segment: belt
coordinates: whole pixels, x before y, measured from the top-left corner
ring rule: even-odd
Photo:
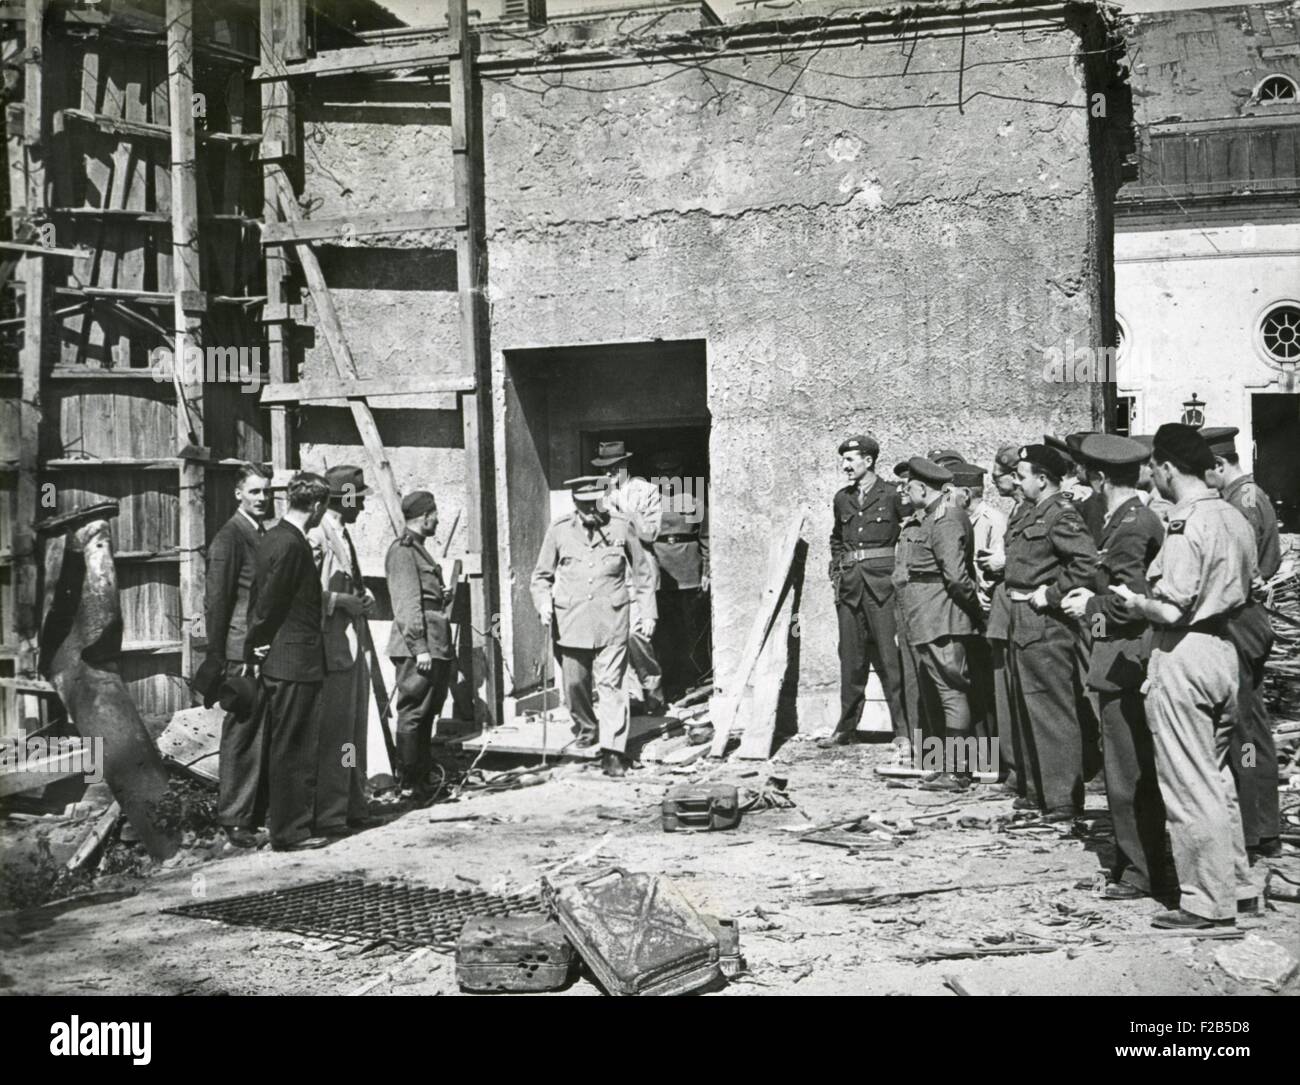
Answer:
[[[1196,632],[1221,637],[1227,637],[1230,618],[1229,614],[1222,614],[1190,624],[1186,629],[1190,632]]]
[[[944,579],[941,573],[937,572],[925,572],[915,573],[909,572],[908,575],[907,583],[943,583]]]
[[[1034,593],[1020,590],[1008,589],[1006,594],[1008,599],[1013,602],[1029,602],[1032,598]]]
[[[858,549],[844,552],[840,557],[840,565],[847,565],[855,562],[877,558],[893,558],[895,550],[894,546]]]
[[[656,543],[682,543],[695,542],[699,541],[699,536],[694,534],[670,534],[668,535],[660,535],[655,540]]]

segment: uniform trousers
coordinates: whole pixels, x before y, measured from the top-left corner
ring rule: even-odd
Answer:
[[[434,726],[445,702],[452,671],[452,660],[434,660],[429,674],[419,672],[415,657],[394,658],[396,669],[396,708],[397,718],[395,743],[402,785],[407,788],[424,787],[432,766],[431,745]]]
[[[628,642],[618,642],[597,648],[579,648],[558,646],[566,703],[571,717],[582,733],[598,733],[600,748],[623,753],[627,744],[629,725],[628,701],[622,688],[628,661]],[[593,683],[598,696],[598,703],[593,707]]]
[[[1142,693],[1136,690],[1098,692],[1106,792],[1118,854],[1114,873],[1116,877],[1145,893],[1160,894],[1170,886],[1165,853],[1165,810],[1156,769],[1153,741],[1147,722]]]
[[[972,738],[972,718],[969,699],[971,684],[968,666],[967,637],[947,636],[917,646],[923,697],[928,703],[927,715],[933,720],[945,740],[958,739],[964,741],[957,743],[944,741],[945,757],[952,757],[952,764],[945,761],[944,772],[973,772],[981,767],[965,739]]]
[[[1236,919],[1236,902],[1258,896],[1251,879],[1230,758],[1231,737],[1235,719],[1238,666],[1236,649],[1226,640],[1206,633],[1169,629],[1156,632],[1148,669],[1146,707],[1183,909],[1204,919]]]
[[[259,711],[269,732],[268,755],[266,770],[268,789],[268,826],[273,846],[293,844],[310,836],[315,806],[320,738],[320,718],[317,711],[322,683],[274,679],[264,675],[260,679]]]
[[[266,727],[266,718],[255,703],[247,716],[241,719],[228,712],[223,722],[219,746],[218,819],[223,827],[255,830],[265,823],[267,808],[267,787],[266,770],[269,734]],[[229,660],[225,667],[225,677],[237,677],[245,672],[245,663]]]
[[[707,638],[708,623],[707,594],[696,588],[663,590],[657,592],[658,618],[654,639],[657,656],[663,675],[663,691],[666,699],[672,699],[682,695],[697,683],[707,668],[708,653]]]
[[[910,644],[904,636],[900,636],[899,643],[904,710],[908,726],[908,736],[914,744],[927,737],[941,737],[942,715],[936,717],[931,708],[931,698],[926,696],[921,673],[922,669],[919,646]]]
[[[321,729],[314,825],[316,832],[345,827],[348,820],[365,817],[368,812],[364,789],[366,775],[366,743],[369,718],[370,684],[369,664],[364,656],[359,656],[350,669],[327,671],[322,687],[319,710]]]
[[[856,732],[865,701],[865,690],[870,671],[874,667],[880,679],[890,712],[895,738],[908,738],[908,722],[903,701],[903,677],[894,597],[878,603],[864,591],[857,603],[838,602],[839,655],[841,667],[841,715],[836,727],[836,733]]]
[[[1273,634],[1266,612],[1253,601],[1234,621],[1233,639],[1236,643],[1239,658],[1238,705],[1236,724],[1232,738],[1232,761],[1247,848],[1254,847],[1264,840],[1275,839],[1280,833],[1277,751],[1262,690],[1265,665],[1273,643]]]
[[[632,671],[645,698],[662,700],[662,671],[658,661],[652,639],[637,632],[643,613],[638,601],[633,598],[629,610],[631,630],[626,648]]]
[[[1024,794],[1021,778],[1019,751],[1024,742],[1016,733],[1016,702],[1012,695],[1012,687],[1008,661],[1008,642],[1004,639],[987,638],[990,663],[990,681],[996,725],[989,728],[990,736],[997,739],[999,775],[1008,779],[1012,773],[1016,776],[1015,785],[1019,793]]]

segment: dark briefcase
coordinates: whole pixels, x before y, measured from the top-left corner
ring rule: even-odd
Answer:
[[[456,953],[456,976],[458,985],[464,990],[483,992],[508,991],[552,991],[563,987],[569,979],[575,961],[573,948],[556,921],[535,915],[510,917],[475,917],[466,921],[458,941]]]
[[[685,993],[710,984],[720,978],[718,938],[693,907],[667,878],[612,867],[558,891],[546,884],[543,891],[561,927],[584,962],[608,993],[616,995],[669,995]]]
[[[740,822],[740,812],[737,788],[733,785],[717,784],[683,784],[671,789],[662,801],[662,826],[665,831],[704,831],[732,828]]]

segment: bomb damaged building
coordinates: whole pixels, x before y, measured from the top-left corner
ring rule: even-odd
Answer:
[[[985,464],[1007,439],[1106,426],[1109,385],[1063,378],[1048,360],[1068,344],[1104,350],[1115,342],[1110,209],[1131,140],[1123,45],[1103,8],[1087,3],[814,4],[717,17],[704,3],[654,4],[547,19],[537,7],[471,22],[409,29],[373,6],[270,0],[191,18],[193,35],[178,39],[169,3],[46,12],[41,59],[21,51],[32,22],[5,22],[6,54],[27,80],[9,112],[10,200],[16,240],[53,223],[57,248],[94,255],[25,260],[6,332],[6,441],[15,542],[5,587],[19,632],[7,666],[20,679],[35,612],[33,519],[108,496],[122,503],[112,531],[122,566],[124,675],[145,716],[166,716],[190,702],[186,679],[202,641],[203,546],[231,511],[226,460],[269,460],[278,473],[360,463],[380,495],[354,529],[363,571],[381,598],[373,640],[388,636],[382,557],[397,524],[396,493],[432,488],[468,584],[461,616],[470,682],[457,707],[493,724],[511,721],[551,678],[546,637],[528,598],[528,579],[547,524],[570,506],[564,480],[586,472],[599,441],[624,440],[634,475],[651,476],[650,455],[673,447],[708,503],[712,535],[712,665],[724,695],[763,614],[772,567],[793,561],[795,573],[780,598],[783,719],[805,731],[831,725],[838,711],[835,613],[826,572],[839,440],[866,430],[880,439],[882,473],[905,456],[946,444]],[[187,342],[260,351],[259,384],[152,380],[157,348]],[[191,50],[195,115],[168,85],[168,31],[173,49]],[[204,454],[177,456],[192,435]],[[46,481],[57,507],[38,507]]]

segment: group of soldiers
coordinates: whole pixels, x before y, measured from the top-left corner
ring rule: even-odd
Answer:
[[[1009,517],[984,500],[984,470],[946,448],[896,464],[892,483],[877,475],[879,444],[870,434],[851,437],[838,447],[848,484],[834,496],[830,575],[839,616],[842,712],[827,746],[855,743],[870,670],[877,671],[893,723],[897,759],[912,761],[914,736],[941,738],[946,762],[920,786],[963,791],[976,779],[975,751],[996,738],[997,776],[1014,796],[1015,809],[1065,823],[1082,814],[1085,783],[1102,770],[1118,855],[1103,896],[1111,901],[1151,897],[1178,905],[1152,920],[1159,927],[1199,929],[1235,923],[1235,916],[1259,907],[1249,861],[1280,852],[1276,751],[1260,687],[1273,636],[1260,591],[1281,565],[1278,527],[1270,501],[1240,464],[1233,428],[1201,429],[1169,423],[1147,438],[1083,432],[998,451],[991,475],[998,494],[1015,502]]]
[[[258,828],[267,826],[273,850],[318,849],[334,838],[373,824],[366,795],[366,746],[371,688],[368,618],[376,612],[376,598],[366,586],[349,529],[363,511],[370,491],[361,468],[343,464],[320,474],[300,472],[287,482],[285,515],[269,529],[270,481],[258,467],[247,465],[238,472],[235,491],[237,510],[210,543],[205,600],[208,653],[193,682],[208,707],[218,701],[226,711],[220,741],[218,816],[232,845],[256,847]],[[438,509],[433,493],[415,490],[400,500],[406,527],[384,558],[394,617],[386,652],[395,664],[396,753],[403,794],[419,802],[430,798],[431,736],[452,680],[456,656],[449,615],[452,598],[427,547],[438,527]]]

